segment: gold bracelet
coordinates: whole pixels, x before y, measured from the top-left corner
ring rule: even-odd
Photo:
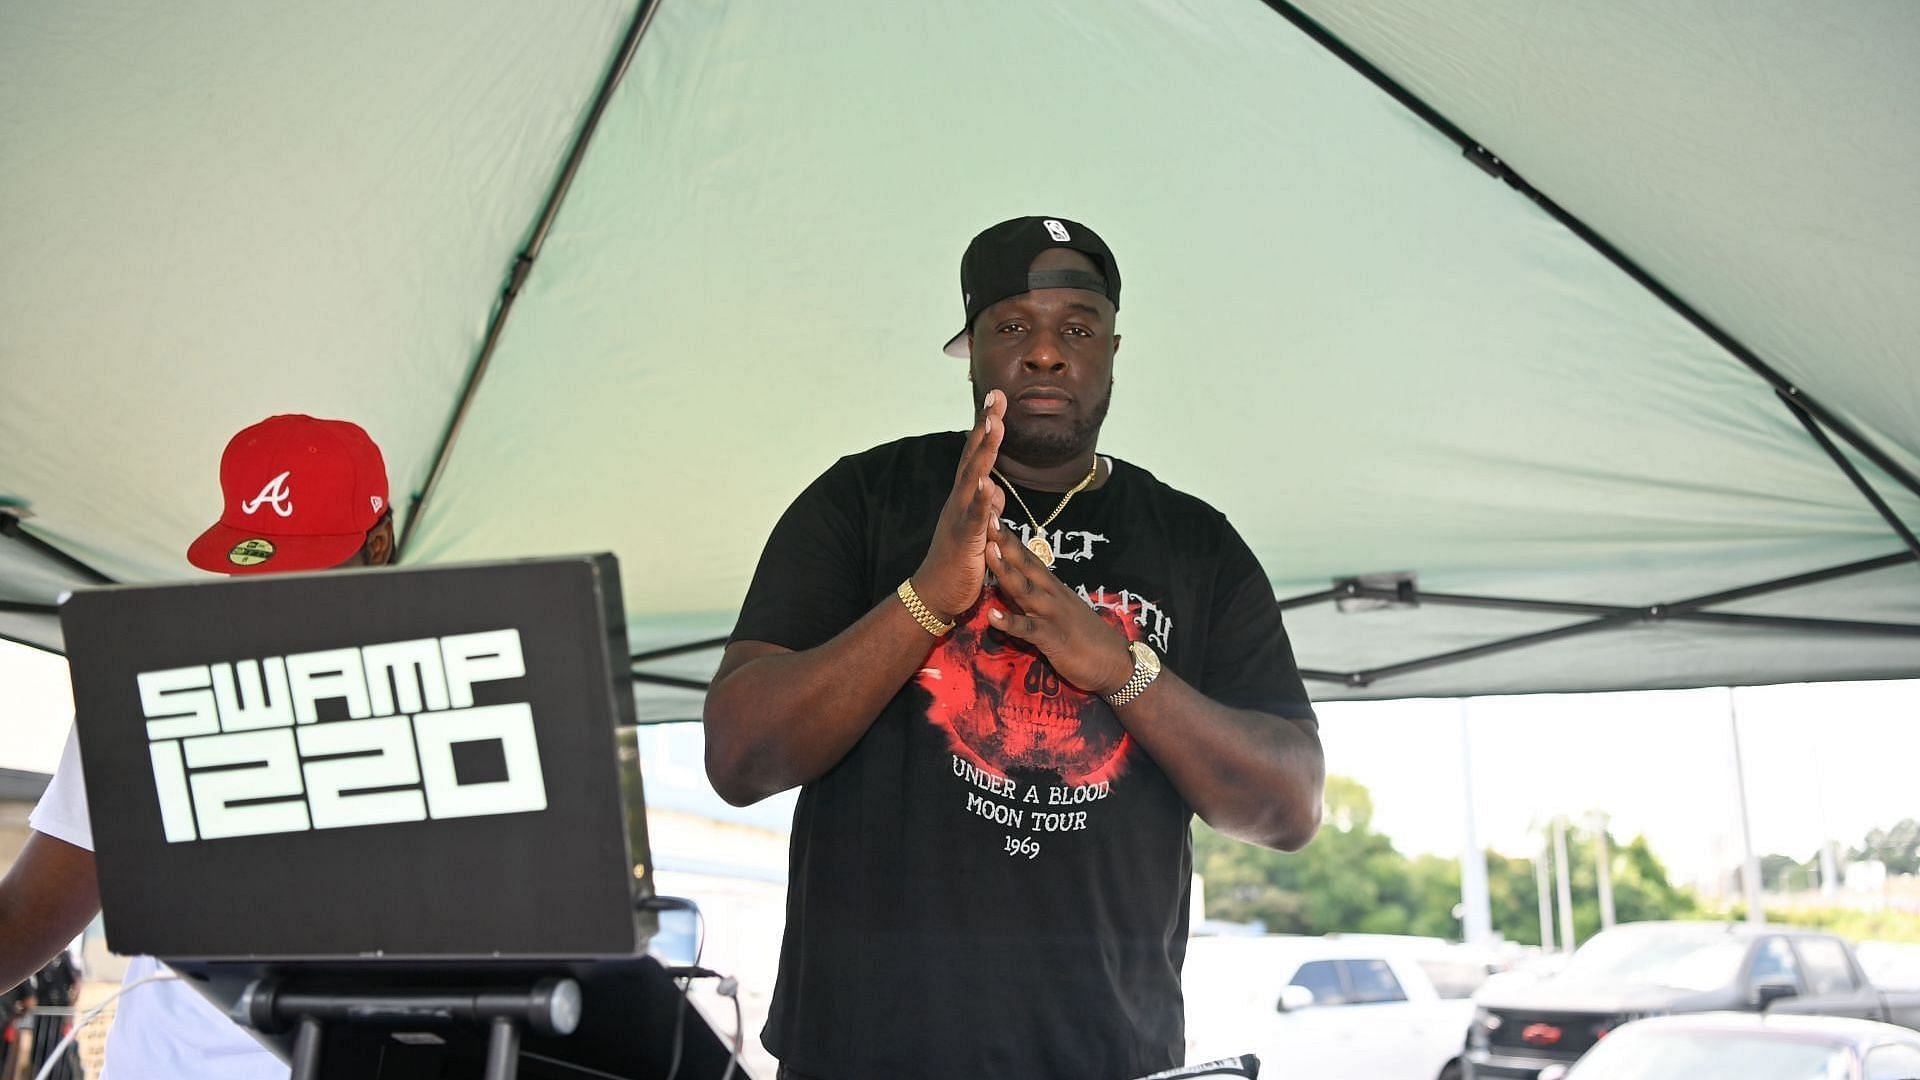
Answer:
[[[944,622],[930,610],[918,596],[909,579],[903,581],[895,592],[917,623],[929,633],[936,637],[944,636],[953,629],[955,624],[949,621]]]

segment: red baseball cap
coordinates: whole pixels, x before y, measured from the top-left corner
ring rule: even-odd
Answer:
[[[381,452],[361,427],[348,421],[320,419],[304,415],[278,415],[243,429],[230,440],[223,454],[220,473],[225,505],[221,518],[190,545],[186,557],[197,568],[229,574],[329,569],[341,565],[361,550],[367,534],[389,509],[387,476]]]

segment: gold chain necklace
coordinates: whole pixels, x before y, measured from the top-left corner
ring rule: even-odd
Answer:
[[[1025,546],[1051,570],[1056,560],[1056,556],[1047,538],[1045,529],[1057,519],[1071,499],[1090,485],[1097,474],[1100,459],[1096,453],[1088,473],[1072,488],[1064,494],[1057,505],[1044,521],[1038,520],[1012,483],[996,467],[992,471],[994,475],[1014,498],[1027,517],[1033,528]]]

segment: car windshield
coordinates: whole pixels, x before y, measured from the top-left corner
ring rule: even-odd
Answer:
[[[1566,1080],[1699,1080],[1703,1077],[1739,1077],[1743,1080],[1846,1080],[1851,1074],[1847,1053],[1840,1048],[1755,1032],[1658,1030],[1628,1026],[1602,1040],[1570,1071]]]
[[[1600,982],[1624,982],[1705,991],[1732,984],[1747,948],[1744,942],[1723,936],[1705,936],[1697,932],[1671,932],[1632,930],[1603,932],[1578,950],[1560,976],[1570,980]]]

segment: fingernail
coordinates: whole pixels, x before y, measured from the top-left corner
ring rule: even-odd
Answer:
[[[989,609],[988,616],[991,621],[998,622],[1004,620],[1004,614],[998,609]]]
[[[995,542],[990,545],[991,546],[996,558],[1004,558],[1004,556],[999,545]]]

